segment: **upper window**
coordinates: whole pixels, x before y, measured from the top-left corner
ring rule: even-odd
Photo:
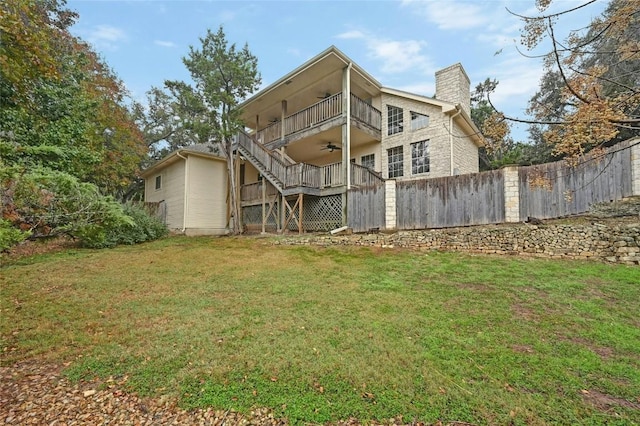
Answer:
[[[396,106],[387,105],[388,113],[388,135],[392,135],[403,132],[403,112],[402,108],[394,107]]]
[[[429,151],[429,141],[427,140],[411,143],[412,165],[412,174],[416,174],[425,173],[429,172],[430,168]]]
[[[375,166],[375,154],[371,154],[367,155],[361,156],[361,166],[366,167],[372,170],[374,170]]]
[[[416,113],[418,112],[411,111],[411,130],[413,131],[421,129],[427,127],[429,124],[429,116],[424,114]]]
[[[155,189],[157,190],[161,189],[162,185],[162,179],[161,175],[159,175],[155,177]]]
[[[399,146],[387,150],[388,156],[388,178],[403,177],[403,146]]]

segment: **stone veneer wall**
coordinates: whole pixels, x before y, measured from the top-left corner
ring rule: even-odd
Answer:
[[[578,225],[579,224],[533,226],[526,224],[406,231],[401,231],[391,234],[358,234],[333,236],[325,235],[287,236],[277,239],[275,244],[332,246],[339,245],[351,245],[390,248],[397,247],[413,249],[456,251],[475,253],[523,255],[554,258],[589,259],[634,265],[640,264],[640,220],[631,223]]]

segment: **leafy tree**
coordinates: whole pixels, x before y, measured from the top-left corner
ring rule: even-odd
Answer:
[[[517,144],[510,135],[510,127],[508,122],[504,120],[504,115],[494,109],[489,100],[489,94],[494,91],[498,84],[498,81],[487,78],[484,82],[477,85],[471,96],[471,117],[475,124],[482,132],[485,139],[485,146],[480,151],[481,169],[486,170],[499,168],[506,165],[513,164],[519,164],[521,160],[521,155],[520,144]]]
[[[595,19],[586,26],[586,30],[572,32],[566,40],[560,40],[556,35],[556,23],[566,15],[595,2],[588,1],[574,8],[553,14],[544,14],[553,0],[537,0],[536,4],[540,13],[535,16],[516,15],[523,19],[522,43],[528,49],[540,48],[546,40],[549,44],[544,55],[547,71],[541,83],[541,90],[530,100],[529,111],[535,118],[526,122],[540,126],[533,132],[543,131],[544,139],[553,146],[553,154],[574,161],[588,150],[598,147],[621,136],[625,137],[640,134],[640,56],[640,2],[613,0],[602,16]]]
[[[241,49],[237,49],[235,44],[229,44],[222,28],[220,26],[217,32],[207,31],[206,37],[200,38],[201,48],[190,47],[189,54],[182,59],[191,75],[194,86],[178,81],[167,81],[166,86],[170,92],[173,109],[180,121],[180,138],[168,138],[173,143],[195,142],[202,143],[216,143],[227,162],[230,193],[229,197],[233,221],[233,233],[240,233],[240,209],[237,197],[237,187],[233,146],[234,136],[245,127],[240,117],[238,105],[246,96],[258,89],[261,80],[257,67],[257,58],[251,54],[247,44]]]
[[[0,207],[2,213],[0,227],[3,244],[13,244],[25,237],[38,238],[67,234],[79,238],[87,245],[98,246],[109,244],[111,230],[136,224],[112,196],[122,196],[146,154],[147,148],[127,106],[127,94],[123,84],[86,43],[70,34],[68,29],[78,15],[66,9],[64,0],[6,0],[0,4]]]
[[[136,172],[147,150],[143,140],[126,106],[126,92],[122,83],[87,45],[70,34],[68,29],[77,15],[63,8],[64,1],[32,1],[8,0],[2,3],[3,14],[0,18],[3,42],[0,46],[0,57],[5,65],[0,72],[0,144],[0,151],[7,165],[19,165],[24,168],[45,166],[54,170],[67,172],[83,180],[95,183],[105,192],[116,195],[125,188]]]
[[[32,81],[41,78],[56,79],[62,74],[57,54],[68,36],[66,30],[77,17],[76,13],[63,8],[65,1],[51,0],[5,0],[0,5],[0,76],[2,76],[1,94],[5,97],[19,98],[27,102]]]

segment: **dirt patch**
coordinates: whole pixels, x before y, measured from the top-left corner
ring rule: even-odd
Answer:
[[[514,352],[519,353],[533,354],[535,351],[531,346],[527,345],[512,345],[511,348]]]
[[[511,309],[513,313],[514,317],[530,322],[538,322],[540,318],[539,314],[535,312],[531,309],[525,305],[520,303],[517,303],[512,305]]]
[[[28,240],[14,246],[6,252],[0,253],[0,266],[5,262],[19,260],[19,259],[35,255],[49,253],[53,253],[79,247],[79,243],[75,240],[64,237],[34,241]]]
[[[640,410],[640,400],[636,402],[629,401],[625,399],[616,397],[602,393],[596,390],[584,390],[582,392],[584,400],[598,409],[602,411],[608,411],[613,408],[617,407],[621,407],[634,410]]]

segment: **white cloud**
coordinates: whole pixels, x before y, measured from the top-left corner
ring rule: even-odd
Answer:
[[[423,53],[423,49],[427,46],[426,42],[418,40],[393,40],[381,38],[371,33],[358,30],[352,30],[337,35],[336,38],[358,40],[363,40],[366,45],[367,51],[367,55],[371,58],[382,63],[380,70],[386,74],[398,73],[410,70],[421,72],[430,72],[433,68],[430,59]]]
[[[91,36],[96,39],[104,41],[113,42],[120,41],[126,39],[125,33],[122,29],[115,27],[107,25],[99,25],[91,32]]]
[[[110,50],[116,50],[119,43],[127,40],[127,36],[124,30],[110,25],[99,25],[88,32],[87,39],[94,46]]]
[[[421,53],[422,49],[427,43],[415,40],[398,41],[375,39],[368,39],[367,44],[369,51],[369,56],[375,59],[383,62],[381,70],[384,73],[396,73],[406,71],[410,69],[429,69],[429,62],[426,56]]]
[[[336,36],[336,38],[345,39],[361,39],[365,38],[365,34],[362,32],[358,30],[353,30],[342,33]]]
[[[440,30],[460,30],[476,28],[484,25],[490,22],[489,16],[483,8],[476,3],[465,1],[424,1],[404,0],[401,5],[413,8],[414,12],[425,17],[428,21],[437,25]],[[491,7],[494,8],[496,4],[492,3]]]
[[[176,44],[170,41],[155,40],[154,43],[155,44],[162,47],[172,48],[177,46]]]

